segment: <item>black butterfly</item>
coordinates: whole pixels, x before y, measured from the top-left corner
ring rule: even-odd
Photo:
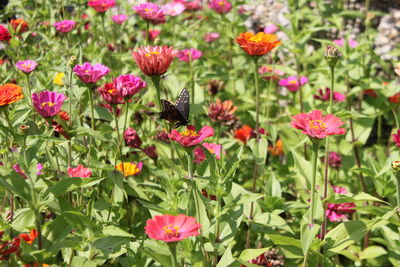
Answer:
[[[189,118],[190,107],[189,98],[189,92],[184,88],[181,92],[175,105],[167,100],[162,99],[161,102],[162,106],[162,110],[159,114],[159,119],[164,119],[172,123],[176,122],[175,124],[175,128],[188,124],[189,122],[188,118]]]

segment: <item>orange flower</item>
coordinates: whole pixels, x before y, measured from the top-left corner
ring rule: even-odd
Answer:
[[[18,19],[13,19],[9,22],[16,33],[23,33],[27,31],[29,27],[27,22],[20,18]]]
[[[141,162],[140,162],[137,164],[129,162],[125,162],[123,163],[121,162],[116,165],[116,169],[122,173],[123,173],[124,176],[129,176],[138,174],[141,171],[143,163]]]
[[[38,234],[38,232],[34,229],[30,230],[30,231],[29,235],[25,233],[19,235],[19,237],[20,237],[26,241],[29,245],[32,245],[33,241],[37,238]]]
[[[236,43],[239,44],[242,49],[248,54],[254,56],[261,56],[266,54],[276,47],[282,43],[277,40],[277,36],[272,34],[268,34],[261,32],[257,33],[256,35],[250,32],[245,33],[241,33],[236,39]]]
[[[251,134],[253,130],[252,128],[246,125],[243,126],[243,127],[235,131],[235,138],[241,141],[246,144],[249,139],[250,139],[251,135]]]
[[[0,85],[0,106],[4,106],[5,105],[14,103],[18,101],[23,98],[22,89],[21,87],[15,84],[9,83],[8,83],[4,85]]]
[[[268,147],[268,151],[271,155],[276,156],[280,156],[284,154],[283,147],[283,143],[281,139],[278,139],[275,144],[275,146],[271,147],[273,146]]]

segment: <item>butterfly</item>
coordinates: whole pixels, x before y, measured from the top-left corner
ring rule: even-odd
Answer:
[[[173,104],[167,100],[163,99],[161,101],[162,106],[162,110],[159,114],[159,119],[164,119],[172,123],[176,122],[175,124],[175,128],[186,125],[189,123],[188,117],[189,118],[190,107],[189,98],[189,92],[184,88],[181,92],[175,104]]]

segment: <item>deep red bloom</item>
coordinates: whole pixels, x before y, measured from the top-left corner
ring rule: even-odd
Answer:
[[[140,137],[136,131],[132,128],[130,127],[126,129],[126,130],[124,133],[124,137],[125,143],[128,147],[135,148],[140,148],[140,147],[142,144],[141,138]]]
[[[158,155],[156,150],[156,146],[154,145],[151,145],[147,146],[142,150],[149,158],[156,159],[158,158]]]
[[[19,34],[26,32],[29,29],[28,24],[26,21],[20,18],[16,19],[12,19],[10,22],[11,25],[15,32]]]
[[[105,84],[97,89],[97,90],[105,101],[109,104],[113,105],[114,104],[124,104],[124,100],[123,97],[118,94],[116,89],[114,85],[114,83],[107,83]]]
[[[189,147],[195,146],[202,142],[205,139],[209,137],[214,135],[214,130],[213,128],[209,126],[205,126],[198,132],[196,132],[195,127],[192,125],[188,125],[186,130],[182,132],[181,133],[176,130],[172,130],[172,132],[168,135],[170,139],[174,140],[180,143],[182,146]]]
[[[18,251],[20,247],[21,239],[20,237],[16,237],[11,241],[0,241],[0,260],[5,260],[9,258],[9,255],[13,253]]]
[[[7,28],[3,27],[5,26],[0,25],[0,42],[3,41],[9,41],[11,39],[11,35]]]
[[[396,104],[400,103],[400,92],[398,93],[397,93],[394,95],[388,98],[389,102]]]
[[[63,126],[59,124],[54,120],[53,119],[52,124],[53,130],[67,139],[70,139],[71,138],[67,132],[63,127]]]
[[[233,106],[233,101],[231,100],[226,100],[222,102],[221,101],[220,99],[217,99],[215,103],[211,103],[208,110],[208,117],[214,122],[218,122],[226,126],[233,126],[237,121],[237,119],[234,113],[237,110],[237,106]]]
[[[378,96],[374,90],[372,89],[365,89],[367,90],[363,90],[363,94],[368,96],[371,97],[375,98],[378,97]]]
[[[247,125],[245,125],[241,128],[236,130],[235,133],[235,138],[241,141],[246,144],[249,139],[250,139],[253,129]]]
[[[166,73],[170,65],[175,57],[175,53],[173,47],[169,47],[165,45],[164,47],[157,46],[151,47],[151,46],[140,48],[139,47],[137,52],[132,52],[132,55],[136,62],[138,66],[144,74],[148,76],[159,75]]]
[[[158,132],[156,136],[155,135],[154,139],[159,140],[165,143],[170,143],[170,138],[169,140],[168,134],[165,130],[161,130],[163,131]]]

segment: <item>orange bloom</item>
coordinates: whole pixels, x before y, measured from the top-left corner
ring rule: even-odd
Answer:
[[[235,131],[235,138],[241,141],[246,144],[249,139],[250,139],[251,135],[251,134],[253,130],[252,128],[246,125],[243,126],[243,127]]]
[[[29,235],[25,233],[19,235],[19,237],[20,237],[26,241],[30,246],[37,237],[38,236],[38,232],[34,229],[33,229],[31,230],[30,231]]]
[[[4,85],[0,85],[0,106],[4,106],[5,105],[14,103],[18,101],[23,98],[22,89],[21,87],[15,84],[9,83],[8,83]]]
[[[276,47],[282,43],[277,40],[277,36],[272,34],[268,34],[261,32],[257,33],[256,35],[250,32],[245,33],[241,33],[236,39],[236,43],[239,44],[242,49],[248,54],[254,56],[261,56],[266,54]]]
[[[268,151],[271,155],[276,156],[280,156],[284,154],[283,147],[283,143],[281,139],[278,139],[275,144],[275,146],[271,147],[273,146],[268,147]]]
[[[9,22],[16,33],[23,33],[27,31],[29,27],[27,22],[20,18],[18,19],[13,19]]]

